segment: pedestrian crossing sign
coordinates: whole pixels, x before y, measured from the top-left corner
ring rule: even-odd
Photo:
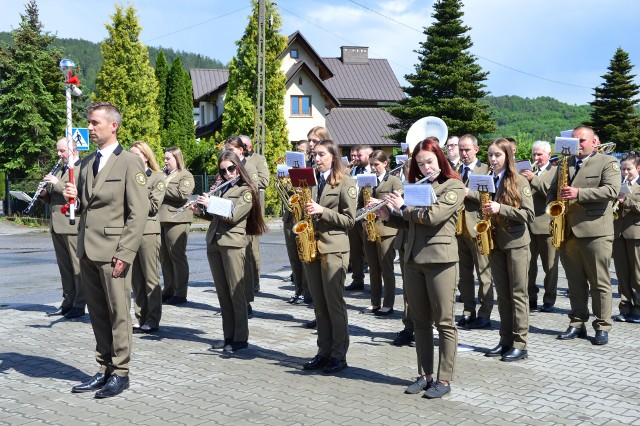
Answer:
[[[88,128],[72,128],[72,137],[76,144],[78,151],[89,151],[89,141]]]

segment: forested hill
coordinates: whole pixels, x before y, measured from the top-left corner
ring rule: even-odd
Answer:
[[[515,96],[488,96],[479,102],[488,104],[499,128],[494,134],[490,135],[489,139],[510,136],[518,139],[541,140],[553,141],[560,131],[573,128],[589,120],[592,107],[588,105],[570,105],[549,97],[540,97],[532,99]]]
[[[60,38],[55,40],[54,45],[63,49],[63,57],[73,59],[79,70],[79,75],[85,93],[95,92],[95,81],[103,60],[100,48],[100,44],[80,39],[64,39]],[[153,47],[148,46],[151,66],[155,66],[155,61],[160,50],[163,51],[170,66],[175,57],[179,56],[184,69],[188,70],[192,68],[223,68],[226,66],[221,61],[197,54],[181,51],[177,51],[169,48]],[[10,32],[0,32],[0,41],[9,44],[13,41]]]

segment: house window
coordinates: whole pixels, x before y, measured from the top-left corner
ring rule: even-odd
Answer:
[[[291,116],[311,116],[311,96],[291,96]]]
[[[290,52],[290,57],[296,59],[298,58],[298,50],[296,49],[292,49]]]
[[[303,84],[303,80],[301,76],[300,76],[298,81],[298,85],[302,85]]]

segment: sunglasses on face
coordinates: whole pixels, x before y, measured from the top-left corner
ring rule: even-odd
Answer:
[[[229,174],[234,172],[237,168],[236,165],[232,165],[227,168],[221,168],[220,167],[219,172],[221,176],[226,174],[229,173]]]

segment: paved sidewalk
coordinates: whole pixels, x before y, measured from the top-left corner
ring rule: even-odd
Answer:
[[[459,342],[474,350],[459,353],[451,395],[442,400],[429,400],[402,392],[416,375],[415,348],[391,346],[390,342],[402,326],[399,312],[386,318],[358,313],[369,304],[368,292],[347,293],[351,341],[348,357],[349,368],[334,376],[301,371],[301,364],[316,354],[316,334],[302,325],[313,317],[312,308],[284,303],[293,292],[292,284],[281,280],[289,271],[261,277],[262,291],[253,305],[255,313],[250,322],[250,348],[231,355],[210,347],[222,337],[221,317],[206,260],[196,259],[191,269],[189,303],[179,307],[165,305],[160,332],[153,336],[134,335],[130,390],[116,398],[95,401],[92,394],[70,394],[70,387],[97,372],[92,348],[95,343],[88,318],[79,321],[53,320],[44,315],[44,310],[53,310],[55,305],[5,303],[0,309],[4,341],[0,347],[0,424],[198,425],[203,424],[383,424],[640,424],[640,373],[639,369],[640,325],[615,323],[607,346],[598,347],[583,339],[567,342],[555,340],[556,334],[567,327],[568,298],[558,297],[558,312],[532,314],[529,342],[529,360],[509,364],[482,355],[499,341],[497,305],[493,312],[493,329],[459,332]],[[566,290],[566,280],[561,270],[559,287]],[[401,308],[402,298],[398,290],[395,308]]]

